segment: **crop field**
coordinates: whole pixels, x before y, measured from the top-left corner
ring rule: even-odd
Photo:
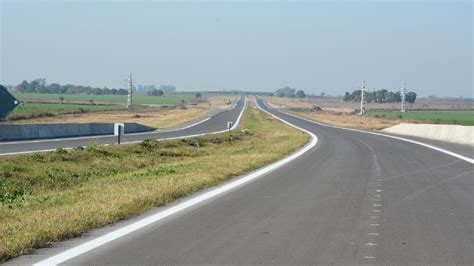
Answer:
[[[64,97],[64,101],[75,101],[90,102],[90,100],[96,102],[121,103],[126,104],[127,100],[127,95],[103,95],[61,94],[50,94],[28,93],[13,93],[14,96],[21,101],[35,100],[39,100],[58,101],[60,97]],[[180,104],[182,99],[187,102],[194,98],[194,94],[186,94],[166,94],[162,96],[151,96],[139,94],[133,96],[133,102],[137,104],[166,104],[173,105]]]
[[[474,110],[444,110],[422,111],[409,111],[404,113],[396,111],[369,111],[368,114],[370,116],[384,118],[396,119],[409,120],[420,120],[429,122],[434,123],[445,124],[449,124],[466,125],[470,126],[474,125]]]
[[[124,109],[120,106],[102,105],[70,104],[40,103],[27,103],[19,106],[11,113],[13,114],[22,115],[30,113],[39,112],[53,112],[58,113],[64,111],[70,111],[81,110],[92,111],[107,110]]]

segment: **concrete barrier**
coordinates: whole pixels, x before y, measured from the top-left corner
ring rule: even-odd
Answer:
[[[38,139],[59,138],[85,136],[100,135],[114,135],[114,123],[59,123],[57,124],[0,124],[0,141],[12,141]],[[125,134],[130,133],[152,131],[156,129],[154,128],[135,123],[125,123]]]
[[[474,145],[474,126],[447,125],[429,124],[413,124],[403,123],[383,130],[383,131],[396,134],[414,136],[427,138],[450,142],[470,145]]]

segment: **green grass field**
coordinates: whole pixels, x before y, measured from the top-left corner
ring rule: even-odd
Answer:
[[[14,110],[11,114],[18,115],[23,115],[31,113],[40,112],[47,112],[58,113],[70,111],[80,110],[80,109],[88,111],[108,110],[121,109],[125,108],[120,106],[98,105],[75,104],[71,104],[39,103],[27,103],[21,105]]]
[[[6,121],[14,121],[44,117],[58,116],[62,114],[81,113],[92,111],[114,110],[121,109],[125,109],[125,106],[102,105],[82,104],[71,104],[63,103],[65,104],[53,103],[25,103],[18,106],[8,117],[7,115]]]
[[[41,99],[48,100],[58,100],[59,102],[59,97],[63,96],[65,101],[82,101],[87,102],[91,99],[95,102],[125,103],[127,102],[127,95],[81,95],[59,94],[50,94],[28,93],[13,93],[14,96],[21,101],[25,101],[30,99],[41,100]],[[134,103],[139,104],[168,104],[173,105],[181,103],[181,100],[185,100],[187,102],[194,98],[193,94],[182,93],[184,94],[166,94],[162,96],[150,96],[138,94],[134,95],[133,99]]]
[[[410,111],[403,113],[396,111],[390,111],[369,111],[368,115],[376,117],[395,118],[401,119],[414,120],[420,120],[440,124],[449,124],[466,125],[470,126],[474,125],[474,110],[444,110],[422,111]]]

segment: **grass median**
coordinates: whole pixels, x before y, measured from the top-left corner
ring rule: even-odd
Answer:
[[[223,182],[279,159],[305,145],[310,140],[308,135],[281,122],[256,109],[247,109],[237,131],[207,136],[199,138],[199,146],[196,138],[170,141],[161,141],[147,140],[139,144],[116,145],[105,147],[94,145],[69,151],[59,149],[54,152],[2,157],[0,166],[0,261],[27,253],[33,249],[45,246],[53,242],[80,235],[88,230],[100,227],[139,214],[156,207],[172,202],[178,198]]]

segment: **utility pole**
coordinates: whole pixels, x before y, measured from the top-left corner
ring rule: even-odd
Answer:
[[[366,90],[365,86],[365,82],[364,80],[361,88],[361,96],[360,109],[360,113],[358,114],[363,115],[364,115],[366,111],[365,110],[365,96],[364,98]]]
[[[406,83],[404,83],[402,88],[400,89],[401,99],[401,107],[400,112],[406,112],[405,102],[406,100]]]
[[[132,102],[133,88],[132,73],[130,73],[128,81],[128,93],[127,104],[127,108],[132,108]]]

